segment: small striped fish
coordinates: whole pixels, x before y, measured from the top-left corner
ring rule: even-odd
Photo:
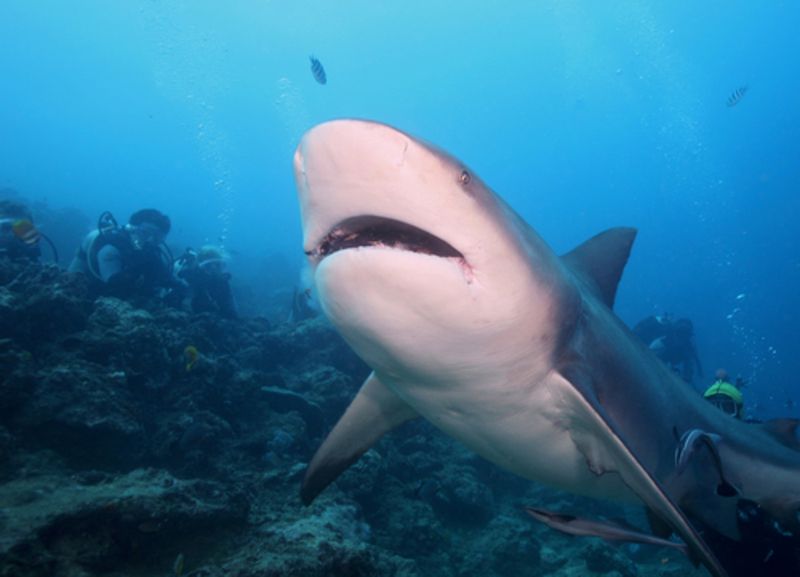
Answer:
[[[311,55],[310,57],[311,69],[312,74],[315,80],[320,84],[325,85],[327,81],[327,78],[325,70],[322,64],[315,56]]]
[[[742,99],[746,93],[748,89],[748,85],[743,85],[735,90],[727,99],[727,106],[732,107],[738,104]]]

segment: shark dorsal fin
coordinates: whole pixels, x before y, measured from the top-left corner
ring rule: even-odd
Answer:
[[[562,257],[565,263],[569,265],[573,270],[594,284],[598,295],[605,304],[613,308],[617,287],[626,264],[637,232],[635,228],[617,227],[605,231],[589,239]]]
[[[800,426],[800,420],[789,418],[771,419],[762,425],[762,426],[771,436],[784,445],[799,452],[800,450],[800,438],[798,438],[798,426]]]

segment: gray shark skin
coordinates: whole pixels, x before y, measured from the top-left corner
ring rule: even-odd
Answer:
[[[660,362],[612,312],[616,289],[635,237],[634,229],[618,228],[600,234],[559,258],[535,232],[459,160],[390,126],[361,120],[336,120],[315,127],[304,136],[294,160],[306,252],[320,306],[346,341],[374,371],[310,462],[300,493],[306,505],[385,433],[419,415],[487,459],[523,477],[586,496],[644,504],[659,538],[674,532],[686,542],[691,557],[717,576],[726,576],[734,564],[717,558],[699,531],[711,531],[733,541],[741,538],[737,509],[741,500],[754,504],[786,532],[800,535],[800,456],[794,419],[757,426],[739,422],[711,406]],[[720,439],[712,452],[707,443],[699,443],[677,466],[675,457],[681,435],[696,429]],[[721,469],[736,491],[718,495]]]

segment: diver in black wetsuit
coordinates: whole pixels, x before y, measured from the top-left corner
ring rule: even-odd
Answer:
[[[98,228],[87,235],[69,267],[70,272],[86,273],[90,281],[90,288],[95,294],[113,296],[126,299],[159,297],[179,298],[183,287],[172,274],[172,257],[165,243],[171,224],[169,217],[155,209],[143,209],[132,214],[127,225],[120,227],[110,212],[103,213],[98,222]]]
[[[228,318],[234,318],[238,316],[236,304],[230,284],[230,274],[225,271],[226,254],[221,248],[211,245],[205,245],[198,251],[189,248],[176,261],[174,269],[176,277],[186,284],[193,312],[212,312]]]
[[[645,318],[634,326],[633,331],[659,358],[679,374],[686,382],[691,383],[695,375],[695,367],[698,374],[702,376],[702,367],[695,346],[693,324],[689,319],[683,318],[675,320],[668,314],[656,316],[656,315]]]

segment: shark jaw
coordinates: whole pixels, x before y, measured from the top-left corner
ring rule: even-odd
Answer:
[[[423,230],[404,222],[376,216],[359,216],[347,219],[334,227],[319,243],[315,249],[306,253],[311,260],[318,263],[322,258],[341,250],[363,247],[391,248],[446,258],[454,258],[467,264],[462,254],[445,241]]]
[[[446,266],[456,265],[460,268],[465,282],[469,285],[474,279],[474,271],[462,253],[442,239],[411,224],[390,218],[368,215],[350,217],[339,223],[311,250],[305,253],[314,269],[326,258],[341,251],[354,250],[376,250],[399,251],[432,257],[450,262]]]

